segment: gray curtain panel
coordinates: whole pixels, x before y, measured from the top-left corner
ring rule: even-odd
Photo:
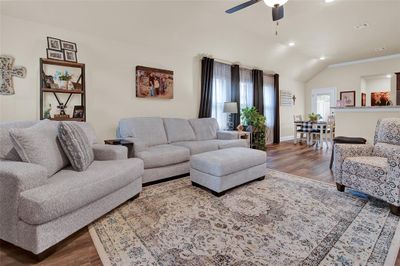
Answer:
[[[237,114],[231,114],[232,116],[233,126],[235,130],[240,123],[240,72],[239,65],[232,65],[231,68],[231,101],[233,102],[237,102],[238,108],[239,109]]]
[[[211,117],[212,105],[213,83],[213,77],[214,59],[205,57],[203,57],[201,65],[202,65],[201,72],[201,94],[199,114],[199,118],[206,118]]]
[[[280,122],[279,103],[279,74],[275,74],[274,77],[274,81],[275,99],[275,111],[274,132],[274,136],[273,143],[278,144],[280,143]]]
[[[264,111],[263,94],[263,71],[255,69],[253,70],[252,71],[253,83],[254,91],[254,95],[253,93],[254,100],[253,102],[254,106],[260,114],[264,115]]]

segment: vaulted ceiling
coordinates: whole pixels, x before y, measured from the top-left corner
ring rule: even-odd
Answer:
[[[306,70],[299,74],[302,80],[307,80],[327,65],[335,63],[400,53],[400,0],[394,0],[352,0],[337,0],[329,4],[322,0],[289,0],[285,7],[285,18],[279,22],[278,36],[275,35],[276,25],[271,18],[271,9],[261,2],[234,14],[228,15],[223,11],[245,1],[166,1],[148,1],[66,1],[10,1],[2,2],[2,14],[65,28],[130,43],[139,43],[145,45],[157,42],[161,39],[166,40],[165,45],[181,42],[188,42],[202,41],[195,38],[198,32],[210,32],[210,37],[215,38],[219,32],[228,29],[232,32],[236,29],[241,32],[247,32],[245,37],[254,36],[251,41],[257,40],[257,45],[265,45],[267,51],[273,49],[277,53],[284,53],[290,50],[285,56],[290,57],[297,56],[301,58],[299,66]],[[148,34],[138,37],[135,33],[136,27],[145,27],[149,29]],[[164,29],[153,35],[151,29]],[[295,46],[289,47],[288,42],[295,42]],[[318,60],[322,56],[326,57],[324,61]]]

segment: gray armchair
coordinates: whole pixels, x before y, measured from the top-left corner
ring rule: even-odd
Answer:
[[[349,187],[365,193],[389,203],[391,212],[400,216],[400,119],[396,118],[386,118],[378,121],[375,132],[374,145],[362,144],[336,144],[334,158],[334,176],[338,191],[344,191],[345,187]]]

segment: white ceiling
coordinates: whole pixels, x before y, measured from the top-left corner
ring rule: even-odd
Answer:
[[[303,58],[316,59],[324,55],[327,59],[309,72],[303,80],[309,78],[326,65],[342,62],[400,53],[400,0],[377,0],[373,1],[351,0],[337,0],[332,3],[327,4],[322,0],[290,0],[285,6],[285,18],[279,22],[279,35],[275,36],[276,24],[271,21],[271,9],[261,2],[237,13],[229,15],[224,12],[228,8],[246,1],[166,1],[148,1],[71,1],[67,2],[57,1],[14,1],[2,2],[2,13],[7,15],[43,23],[126,42],[139,43],[145,45],[164,38],[177,40],[185,42],[195,37],[196,31],[215,30],[222,30],[227,27],[239,29],[255,36],[254,38],[260,42],[265,43],[266,49],[270,49],[272,44],[286,47],[289,41],[294,41],[296,45],[290,48],[292,52]],[[142,38],[138,38],[135,34],[135,27],[140,27],[144,22],[148,28],[165,28],[165,35],[152,36],[151,32]],[[362,23],[368,23],[370,27],[360,30],[355,30],[354,26]],[[385,47],[385,50],[377,52],[375,48]],[[187,37],[187,32],[193,34]]]

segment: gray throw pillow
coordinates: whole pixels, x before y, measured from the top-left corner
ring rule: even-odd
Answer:
[[[58,135],[61,145],[69,160],[74,170],[79,171],[85,171],[90,165],[94,160],[94,155],[92,147],[87,136],[81,127],[77,123],[60,122],[58,129]]]
[[[18,154],[24,162],[38,164],[46,168],[48,176],[51,176],[69,164],[68,160],[61,146],[57,136],[58,134],[58,122],[46,120],[43,120],[28,128],[18,128],[10,129],[9,133],[14,146]]]

